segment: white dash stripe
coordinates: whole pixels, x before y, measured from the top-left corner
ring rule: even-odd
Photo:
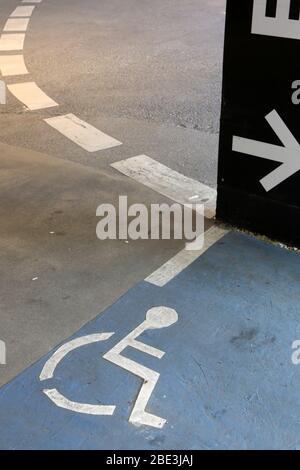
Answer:
[[[3,56],[4,55],[0,56],[0,69],[2,76],[13,76],[17,75],[28,74],[28,71],[25,64],[23,55],[9,55]]]
[[[139,182],[165,196],[181,204],[189,204],[193,203],[204,204],[205,208],[205,216],[208,218],[213,218],[215,214],[216,200],[216,191],[213,189],[197,181],[187,177],[175,171],[145,155],[141,155],[111,164],[111,166],[127,176]]]
[[[10,18],[12,19],[8,19],[4,27],[3,31],[7,32],[16,31],[25,31],[27,30],[30,18]]]
[[[24,45],[25,36],[26,35],[21,33],[18,33],[14,34],[2,34],[0,38],[0,51],[11,51],[22,50]]]
[[[28,82],[22,83],[8,85],[8,88],[11,93],[30,110],[35,110],[58,106],[58,104],[54,101],[47,95],[33,82]]]
[[[22,3],[41,3],[42,0],[22,0]]]
[[[122,145],[122,143],[97,129],[89,124],[81,120],[73,114],[68,114],[66,115],[45,119],[45,122],[69,139],[84,149],[89,152],[94,152]]]
[[[32,14],[35,7],[36,6],[19,6],[14,10],[10,16],[13,17],[30,17]]]
[[[177,254],[156,271],[144,280],[147,282],[159,287],[163,287],[194,262],[198,258],[202,255],[212,246],[224,236],[229,232],[217,226],[213,226],[205,233],[204,240],[204,245],[202,249],[198,251],[188,251],[184,249]]]

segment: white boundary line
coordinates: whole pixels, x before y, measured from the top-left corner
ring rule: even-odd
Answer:
[[[96,128],[81,120],[71,113],[63,116],[58,116],[46,119],[44,119],[45,122],[70,140],[84,149],[89,152],[94,152],[122,145],[122,143],[106,134]]]
[[[135,157],[130,158],[117,162],[111,164],[111,166],[127,176],[165,196],[181,204],[204,204],[205,208],[205,216],[212,219],[215,215],[216,199],[216,190],[205,185],[197,181],[187,177],[175,171],[145,155],[140,155]]]
[[[228,231],[224,229],[217,226],[212,226],[204,235],[204,245],[202,249],[198,251],[188,251],[184,249],[177,254],[157,270],[144,280],[145,281],[158,287],[163,287],[194,262],[198,258],[202,255],[211,247],[228,233]]]

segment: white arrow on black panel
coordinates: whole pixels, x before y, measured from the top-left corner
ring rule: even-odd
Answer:
[[[274,110],[265,117],[267,121],[281,141],[284,146],[279,146],[240,137],[233,136],[233,151],[266,159],[283,163],[280,166],[263,178],[260,182],[266,191],[268,192],[277,186],[295,173],[300,170],[300,146],[298,142],[275,110]]]

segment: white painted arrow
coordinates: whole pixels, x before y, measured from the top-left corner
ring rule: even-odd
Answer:
[[[240,137],[233,136],[233,151],[266,159],[283,163],[280,166],[263,178],[260,182],[266,191],[268,192],[277,186],[295,173],[300,170],[300,146],[298,142],[275,110],[274,110],[265,117],[265,118],[283,144],[285,146],[279,146],[265,143]]]

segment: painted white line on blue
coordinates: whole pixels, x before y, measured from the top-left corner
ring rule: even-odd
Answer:
[[[109,416],[113,415],[115,410],[115,406],[98,405],[91,405],[72,401],[63,396],[58,390],[54,389],[45,389],[44,392],[58,407],[69,410],[75,412],[92,415],[105,415]]]
[[[89,335],[72,340],[60,347],[49,359],[44,366],[40,376],[41,381],[47,380],[53,378],[54,372],[59,363],[71,352],[80,347],[90,344],[96,343],[100,341],[105,341],[111,337],[114,333],[100,333]],[[44,389],[43,391],[58,407],[70,410],[71,411],[93,415],[113,415],[116,407],[115,406],[97,405],[92,405],[71,401],[61,394],[55,389]]]
[[[111,164],[111,166],[127,176],[135,180],[161,194],[181,204],[204,204],[205,208],[205,216],[212,219],[215,215],[216,199],[216,190],[205,185],[197,181],[187,177],[173,170],[145,155],[141,155]]]
[[[229,232],[224,229],[217,226],[213,226],[205,233],[204,238],[204,245],[202,249],[198,251],[188,251],[184,249],[177,254],[157,270],[144,280],[149,283],[159,287],[163,287],[174,278],[190,265],[203,254],[212,246],[224,236]]]
[[[14,10],[10,16],[13,17],[30,17],[32,14],[35,7],[35,6],[30,5],[32,6],[19,6]]]
[[[89,152],[94,152],[122,145],[122,143],[87,123],[81,120],[73,114],[67,114],[67,115],[50,118],[43,120],[49,125],[73,142]]]
[[[35,82],[27,82],[25,83],[21,83],[8,85],[8,88],[11,93],[30,110],[35,110],[58,106],[58,104],[54,101],[47,95],[37,86]]]
[[[0,51],[11,51],[22,50],[24,45],[25,36],[26,35],[21,33],[18,33],[14,34],[2,34],[0,38]]]
[[[136,425],[145,425],[158,428],[162,428],[166,422],[165,419],[148,412],[146,408],[160,376],[158,372],[128,358],[122,355],[123,351],[129,347],[141,351],[154,357],[160,360],[165,354],[165,352],[142,342],[137,339],[147,330],[166,328],[175,324],[178,320],[178,315],[176,311],[167,307],[162,306],[149,309],[146,315],[146,319],[142,322],[107,352],[103,356],[103,358],[144,380],[137,397],[128,421]],[[73,339],[60,347],[46,362],[40,374],[40,381],[48,380],[53,378],[56,369],[64,358],[71,352],[79,348],[90,344],[108,340],[114,335],[113,331],[108,333],[97,333]],[[70,400],[55,389],[44,389],[43,393],[47,395],[51,401],[61,408],[80,413],[96,415],[113,415],[116,409],[116,405],[92,405],[87,403],[75,402]]]
[[[29,21],[31,19],[27,18],[11,18],[9,19],[8,19],[3,29],[3,31],[7,32],[18,31],[26,31],[28,27]]]
[[[155,388],[160,376],[158,372],[149,368],[122,355],[122,352],[129,347],[136,349],[159,359],[163,357],[165,352],[141,342],[136,339],[147,330],[165,328],[175,324],[178,320],[178,315],[176,311],[167,307],[162,306],[160,307],[155,307],[149,310],[146,315],[146,320],[144,321],[104,355],[103,358],[143,379],[143,384],[138,395],[130,416],[129,421],[136,425],[143,425],[161,428],[165,425],[166,421],[165,419],[148,412],[146,410],[147,405]]]
[[[28,74],[28,71],[25,64],[23,55],[7,55],[5,56],[1,55],[0,58],[0,67],[1,75],[4,76],[12,76],[19,75]]]
[[[100,333],[89,335],[82,337],[74,339],[63,345],[48,359],[43,368],[41,372],[39,377],[41,381],[52,379],[56,368],[59,364],[69,353],[78,348],[86,345],[108,340],[115,333],[111,332],[109,333]]]

